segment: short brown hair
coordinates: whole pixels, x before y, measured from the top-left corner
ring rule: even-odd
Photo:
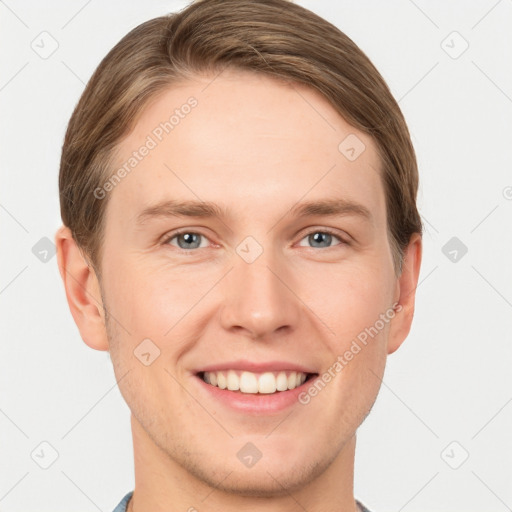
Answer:
[[[306,85],[320,92],[349,124],[370,135],[377,145],[382,162],[382,179],[385,192],[388,231],[396,272],[401,271],[403,252],[413,233],[422,233],[422,222],[416,206],[418,174],[415,154],[405,120],[386,83],[371,62],[353,41],[332,24],[308,10],[287,0],[197,0],[179,12],[152,19],[136,27],[118,42],[104,58],[90,79],[70,119],[62,149],[59,182],[62,221],[70,229],[77,244],[100,276],[105,213],[108,197],[99,200],[93,192],[112,174],[111,163],[116,146],[131,130],[150,99],[170,86],[198,74],[219,72],[226,67],[262,73],[280,80]]]

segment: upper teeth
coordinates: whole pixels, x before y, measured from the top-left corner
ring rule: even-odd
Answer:
[[[243,393],[273,393],[277,391],[285,391],[289,389],[293,389],[303,383],[306,379],[307,373],[293,371],[289,372],[282,371],[278,372],[266,372],[260,374],[246,371],[238,372],[234,370],[222,371],[204,372],[203,376],[203,380],[208,383],[219,388],[234,391],[240,390]]]

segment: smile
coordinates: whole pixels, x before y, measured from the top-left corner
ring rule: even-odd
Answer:
[[[235,391],[246,394],[271,394],[295,389],[300,386],[307,380],[315,376],[316,374],[293,371],[282,371],[257,373],[248,371],[232,370],[225,370],[223,371],[209,371],[201,372],[197,375],[206,383],[224,390]]]

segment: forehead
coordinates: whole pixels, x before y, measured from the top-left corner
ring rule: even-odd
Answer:
[[[133,221],[140,212],[149,205],[169,199],[191,199],[212,201],[251,216],[263,209],[271,210],[306,199],[339,197],[363,203],[378,216],[384,213],[384,198],[379,169],[380,161],[373,139],[348,124],[319,92],[298,84],[285,84],[256,73],[224,70],[219,76],[199,77],[168,88],[154,97],[139,117],[134,129],[118,146],[114,170],[124,167],[127,171],[115,186],[108,207],[115,215],[122,211]]]

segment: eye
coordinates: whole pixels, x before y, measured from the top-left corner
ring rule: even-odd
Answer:
[[[331,243],[333,239],[337,239],[340,243],[334,245],[345,245],[346,242],[333,232],[328,230],[315,230],[308,233],[301,241],[307,239],[308,242],[312,244],[313,248],[327,248],[332,247]]]
[[[175,233],[171,236],[165,239],[163,243],[176,246],[180,249],[187,250],[207,247],[208,244],[201,246],[201,238],[207,241],[207,238],[202,234],[190,231],[184,231]],[[178,244],[171,243],[175,238]]]
[[[163,240],[163,245],[171,245],[176,247],[181,250],[188,251],[192,249],[208,248],[208,238],[204,235],[200,233],[191,231],[182,231],[174,233]],[[326,229],[321,230],[317,229],[306,234],[300,241],[307,240],[312,248],[329,248],[338,245],[348,245],[348,242],[344,241],[338,234]],[[336,240],[340,243],[332,245],[333,240]],[[304,246],[301,242],[298,246]]]

